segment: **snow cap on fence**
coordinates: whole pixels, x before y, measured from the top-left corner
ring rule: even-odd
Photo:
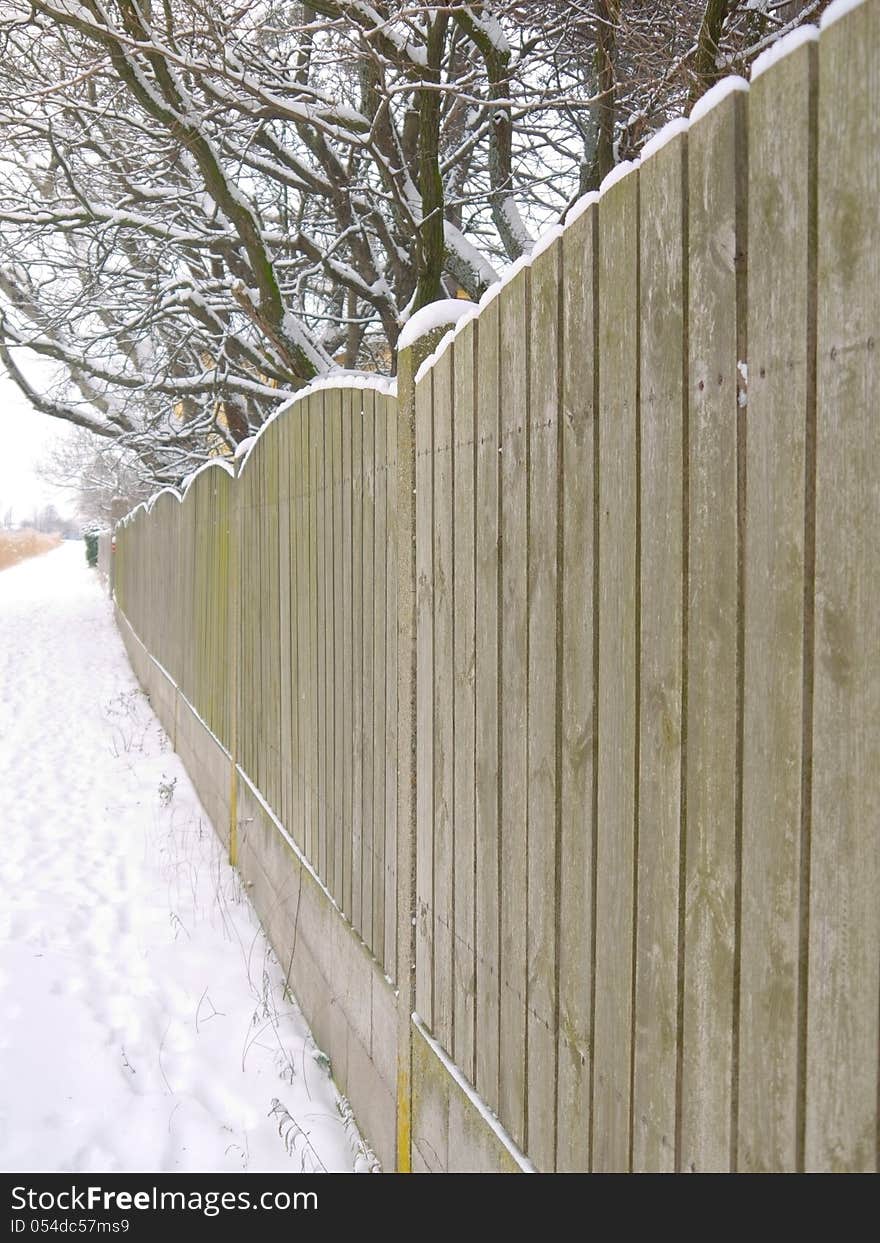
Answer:
[[[241,465],[237,474],[242,474],[250,459],[258,442],[268,427],[302,400],[319,391],[345,389],[372,390],[388,396],[397,396],[397,379],[370,372],[344,370],[339,368],[317,377],[287,398],[269,417],[254,436],[248,438],[238,446],[241,451]]]
[[[778,61],[806,43],[818,40],[819,31],[816,26],[808,24],[797,28],[778,40],[758,56],[752,64],[750,78],[752,82],[769,69]]]
[[[428,333],[446,325],[455,323],[474,308],[474,304],[464,299],[441,299],[423,307],[408,318],[402,330],[397,343],[398,351],[409,347],[417,340]]]
[[[691,124],[696,122],[719,104],[729,95],[736,92],[747,92],[749,88],[748,82],[742,77],[738,75],[729,75],[710,88],[695,104],[690,115]]]
[[[820,25],[820,29],[824,30],[845,16],[854,9],[861,6],[864,0],[833,0],[833,3],[826,9],[821,18]]]
[[[640,160],[644,162],[656,154],[677,136],[686,133],[690,124],[687,117],[677,117],[667,123],[645,143],[640,153]]]

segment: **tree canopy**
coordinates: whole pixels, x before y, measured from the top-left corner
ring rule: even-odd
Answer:
[[[821,13],[825,0],[536,0],[435,4],[356,0],[0,0],[0,362],[36,407],[133,452],[155,482],[177,481],[209,454],[230,449],[260,425],[290,392],[338,366],[393,371],[398,333],[412,310],[451,293],[478,298],[510,261],[529,251],[537,235],[668,119],[686,110],[718,76],[739,71],[784,31]],[[51,386],[27,359],[52,363]]]

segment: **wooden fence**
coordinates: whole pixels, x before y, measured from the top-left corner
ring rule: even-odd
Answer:
[[[196,478],[183,503],[162,497],[121,527],[116,599],[142,640],[177,679],[224,746],[230,744],[229,638],[240,624],[237,757],[389,976],[413,970],[416,1016],[540,1170],[876,1169],[880,987],[880,179],[880,1],[868,0],[753,78],[724,89],[583,204],[563,232],[441,345],[399,397],[330,387],[296,403],[264,432],[236,483],[215,469]],[[414,965],[395,937],[399,892],[414,917]],[[412,594],[398,590],[396,556],[413,541]],[[415,444],[397,456],[398,435],[414,402]],[[394,870],[410,830],[414,883]],[[414,751],[414,807],[397,762]],[[238,573],[230,578],[229,529],[238,533]],[[414,710],[398,689],[411,660]],[[431,1165],[413,1118],[412,1155]],[[411,515],[396,499],[415,489]]]

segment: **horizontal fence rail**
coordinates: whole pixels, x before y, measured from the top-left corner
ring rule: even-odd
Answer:
[[[224,467],[204,469],[181,498],[166,492],[118,527],[115,578],[118,607],[268,804],[399,992],[398,1164],[453,1169],[454,1105],[440,1110],[420,1077],[428,1048],[488,1107],[517,1163],[545,1170],[867,1170],[877,1168],[880,1017],[880,349],[880,1],[867,0],[758,67],[751,83],[729,80],[570,214],[568,222],[438,343],[403,351],[398,392],[326,386],[297,400],[259,436],[236,480]]]

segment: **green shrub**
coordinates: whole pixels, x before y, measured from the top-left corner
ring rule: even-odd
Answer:
[[[96,567],[98,563],[98,534],[95,532],[85,532],[84,537],[86,548],[86,556],[87,564],[91,567]]]

